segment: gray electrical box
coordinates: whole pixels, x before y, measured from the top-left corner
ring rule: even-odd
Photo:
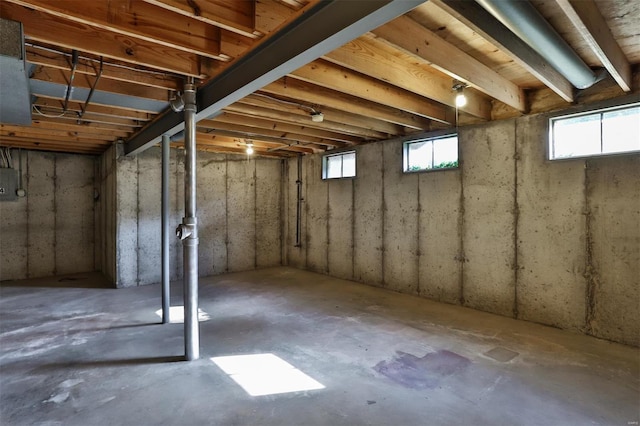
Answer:
[[[18,188],[18,171],[14,169],[10,168],[0,168],[0,201],[14,201],[18,199],[16,192]]]

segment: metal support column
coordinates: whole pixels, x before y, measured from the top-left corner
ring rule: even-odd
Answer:
[[[183,241],[184,307],[185,356],[188,361],[199,359],[198,290],[198,239],[196,209],[196,116],[197,109],[196,104],[196,88],[193,78],[189,78],[188,82],[184,86],[184,110],[185,136],[184,140],[185,148],[185,215],[182,223],[177,230],[177,236]]]
[[[162,162],[161,193],[162,250],[162,323],[166,324],[170,322],[170,284],[169,261],[169,236],[170,232],[169,225],[169,175],[170,153],[170,139],[168,134],[162,135]]]

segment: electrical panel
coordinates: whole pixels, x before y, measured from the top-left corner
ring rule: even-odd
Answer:
[[[10,168],[0,168],[0,201],[14,201],[18,198],[16,192],[18,188],[18,171],[14,169]]]

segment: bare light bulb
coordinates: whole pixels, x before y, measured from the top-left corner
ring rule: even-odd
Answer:
[[[460,90],[457,94],[455,98],[455,104],[457,108],[464,107],[467,103],[467,99],[463,92]]]
[[[249,155],[250,155],[254,153],[253,145],[251,144],[247,144],[246,152],[248,156]]]

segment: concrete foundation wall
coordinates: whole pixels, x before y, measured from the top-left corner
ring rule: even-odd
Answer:
[[[302,247],[295,247],[297,159],[289,160],[286,174],[286,258],[289,265],[449,303],[580,332],[637,346],[640,342],[640,155],[550,162],[546,160],[547,117],[539,115],[462,128],[459,134],[461,169],[411,174],[402,173],[402,142],[378,142],[357,147],[357,178],[325,181],[321,180],[321,155],[303,157]]]
[[[280,161],[267,159],[249,160],[242,156],[199,152],[197,175],[197,212],[199,231],[199,275],[204,276],[280,265],[282,261],[281,225],[282,165]],[[119,155],[115,161],[116,193],[114,206],[109,213],[115,217],[115,285],[120,288],[161,282],[161,148],[152,148],[134,157]],[[184,216],[184,151],[171,149],[170,166],[170,262],[171,280],[182,279],[182,245],[173,232]]]
[[[92,271],[96,270],[95,239],[95,217],[94,186],[97,157],[89,156],[52,153],[22,150],[22,180],[27,196],[16,201],[0,202],[0,280],[13,280]],[[13,149],[14,167],[18,169],[18,151]]]

